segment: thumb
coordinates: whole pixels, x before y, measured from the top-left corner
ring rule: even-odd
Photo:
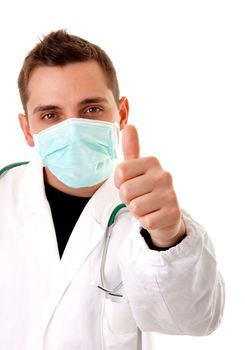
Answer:
[[[123,153],[125,160],[134,159],[136,159],[140,157],[140,148],[138,134],[136,127],[132,125],[128,125],[123,129],[122,140],[122,147]]]

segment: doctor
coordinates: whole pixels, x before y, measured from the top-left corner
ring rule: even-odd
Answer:
[[[47,34],[26,57],[18,79],[18,84],[24,111],[18,118],[28,145],[37,149],[30,163],[15,164],[2,170],[0,181],[0,279],[0,344],[3,349],[44,350],[133,350],[150,349],[149,339],[150,331],[170,334],[207,335],[214,331],[221,321],[224,303],[224,287],[222,278],[217,270],[214,249],[206,231],[180,208],[172,183],[171,175],[165,171],[155,157],[141,158],[136,127],[127,124],[129,107],[126,97],[120,97],[115,70],[108,56],[97,46],[62,30]],[[114,170],[114,160],[117,156],[118,136],[119,129],[123,132],[122,142],[124,159]]]

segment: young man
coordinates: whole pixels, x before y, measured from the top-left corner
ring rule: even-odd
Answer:
[[[0,270],[1,282],[0,343],[4,349],[39,350],[43,349],[58,350],[78,349],[95,350],[103,349],[130,350],[148,349],[147,337],[151,331],[172,334],[206,335],[215,330],[222,317],[224,301],[224,285],[216,267],[215,254],[209,238],[203,228],[184,211],[180,209],[173,187],[171,177],[154,157],[140,158],[137,130],[132,126],[127,126],[129,106],[126,97],[120,98],[115,70],[106,53],[97,46],[61,30],[47,35],[26,57],[18,79],[18,84],[24,111],[18,118],[28,145],[36,148],[37,153],[29,163],[3,169],[0,181],[1,202],[0,207]],[[122,142],[124,159],[114,170],[113,165],[117,152],[119,130],[123,130]]]

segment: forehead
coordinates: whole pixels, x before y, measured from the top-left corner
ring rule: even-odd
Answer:
[[[99,95],[107,93],[112,93],[107,85],[107,83],[105,75],[98,63],[92,60],[87,62],[72,63],[62,66],[40,66],[35,68],[31,74],[28,85],[28,104],[34,104],[42,102],[40,99],[46,101],[52,99],[65,100],[74,97],[84,98],[91,94]]]

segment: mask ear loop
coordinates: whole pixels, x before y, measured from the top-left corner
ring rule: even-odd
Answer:
[[[119,122],[117,121],[115,121],[110,124],[112,124],[111,135],[111,139],[110,141],[111,145],[112,155],[114,159],[118,159],[119,152],[120,138],[120,129]]]

